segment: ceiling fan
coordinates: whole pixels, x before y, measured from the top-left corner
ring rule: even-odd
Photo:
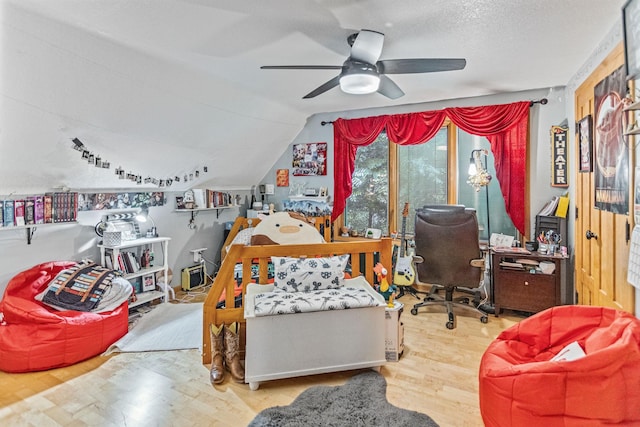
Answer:
[[[345,61],[342,66],[326,65],[285,65],[261,66],[262,69],[341,70],[340,74],[312,91],[303,97],[304,99],[313,98],[339,85],[344,92],[351,94],[365,94],[377,92],[391,99],[397,99],[405,94],[386,74],[424,73],[455,70],[463,69],[466,65],[466,59],[423,58],[379,60],[382,50],[384,39],[384,34],[376,31],[364,29],[349,36],[347,40],[351,48],[350,56]]]

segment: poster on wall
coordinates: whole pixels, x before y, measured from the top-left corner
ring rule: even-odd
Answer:
[[[287,169],[277,169],[276,172],[276,185],[279,187],[288,187],[289,185],[289,170]]]
[[[559,126],[551,126],[551,141],[552,145],[551,149],[552,159],[552,170],[551,185],[554,187],[568,187],[567,155],[568,137],[568,128]]]
[[[78,198],[78,211],[103,210],[140,208],[144,206],[160,206],[164,205],[164,192],[125,192],[121,193],[79,193]]]
[[[627,125],[627,115],[623,113],[623,99],[626,93],[626,80],[624,65],[596,85],[594,89],[595,103],[594,132],[594,172],[595,208],[619,214],[628,214],[629,204],[629,155],[627,141],[624,135],[624,130]]]
[[[327,143],[320,143],[293,144],[293,161],[292,163],[294,176],[309,176],[326,175],[326,171],[327,167],[326,163],[327,147]]]

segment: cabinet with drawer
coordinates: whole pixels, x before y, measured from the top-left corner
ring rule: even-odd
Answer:
[[[565,262],[565,258],[558,256],[541,255],[536,252],[529,254],[500,253],[493,251],[492,256],[492,276],[496,316],[500,315],[501,309],[508,309],[534,313],[563,303],[561,295],[561,279]]]

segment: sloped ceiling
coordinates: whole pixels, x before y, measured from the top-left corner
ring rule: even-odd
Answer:
[[[121,166],[126,172],[163,179],[201,171],[199,180],[172,184],[171,190],[200,185],[221,188],[247,188],[259,181],[314,114],[428,102],[565,85],[606,34],[619,23],[624,0],[542,0],[525,2],[508,0],[409,0],[395,3],[387,0],[242,0],[1,0],[2,16],[0,159],[0,194],[42,191],[60,186],[82,189],[136,188],[135,184],[118,179],[113,170]],[[306,71],[260,70],[261,65],[316,64],[341,65],[348,55],[347,35],[364,28],[386,33],[382,59],[428,57],[459,57],[467,59],[467,67],[460,71],[392,76],[407,95],[392,101],[378,94],[348,95],[335,88],[315,98],[302,100],[303,95],[335,76],[337,71]],[[72,147],[71,138],[79,138],[90,151],[111,163],[110,170],[89,166]]]

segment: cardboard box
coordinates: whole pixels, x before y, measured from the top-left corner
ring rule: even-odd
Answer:
[[[395,301],[393,309],[388,307],[385,310],[385,325],[386,329],[385,348],[386,361],[398,361],[404,350],[404,326],[400,319],[403,308],[403,304]]]

